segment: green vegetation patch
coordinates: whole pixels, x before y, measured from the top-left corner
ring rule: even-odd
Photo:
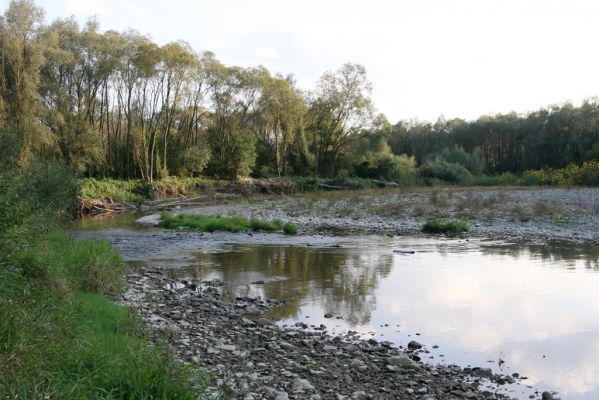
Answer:
[[[285,224],[281,220],[277,219],[270,221],[264,221],[256,219],[249,219],[242,215],[227,216],[195,214],[176,215],[166,212],[161,213],[160,226],[168,229],[191,228],[203,232],[225,231],[230,232],[257,231],[272,232],[283,231],[288,234],[297,234],[297,227],[293,224],[289,223]]]
[[[190,399],[199,397],[191,382],[201,379],[190,370],[177,364],[162,347],[150,345],[142,324],[127,308],[114,303],[102,294],[115,294],[123,290],[124,263],[107,242],[95,240],[76,240],[56,230],[32,246],[12,254],[0,272],[0,398],[53,398],[70,399],[93,398],[114,399],[137,398],[173,398]]]
[[[290,235],[294,235],[298,233],[298,229],[296,225],[291,223],[287,223],[283,225],[283,232],[286,234]]]
[[[428,233],[458,233],[467,232],[469,228],[467,222],[459,220],[455,221],[447,221],[432,219],[434,220],[428,220],[422,227],[422,231]]]
[[[175,361],[162,346],[151,344],[141,322],[125,307],[115,304],[108,296],[121,294],[124,287],[125,264],[108,242],[100,240],[77,240],[59,228],[72,214],[78,188],[74,173],[67,166],[33,161],[27,165],[0,172],[0,399],[193,399],[202,396],[196,385],[202,385],[205,378]]]

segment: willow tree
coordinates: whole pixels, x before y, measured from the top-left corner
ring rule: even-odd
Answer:
[[[374,109],[371,97],[372,86],[367,78],[365,69],[360,64],[347,64],[342,66],[338,71],[325,73],[319,80],[317,89],[311,102],[309,114],[310,118],[309,128],[311,136],[311,148],[316,158],[316,174],[323,176],[334,176],[337,172],[339,159],[352,140],[358,137],[360,132],[371,127],[374,117]]]
[[[212,153],[210,168],[213,174],[224,177],[234,179],[240,176],[247,176],[255,165],[255,138],[249,125],[250,118],[260,97],[261,90],[261,83],[266,72],[261,68],[226,67],[217,61],[213,60],[207,66],[208,82],[210,89],[211,125],[208,130]]]
[[[38,124],[37,116],[39,109],[39,98],[38,94],[39,72],[44,60],[43,55],[44,40],[43,11],[30,0],[13,0],[0,20],[0,115],[2,119],[3,141],[14,143],[14,156],[18,159],[22,158],[33,146],[39,146],[45,142]]]
[[[271,77],[267,76],[262,82],[262,92],[258,107],[258,121],[257,132],[261,140],[267,144],[269,152],[273,155],[273,168],[277,175],[286,175],[290,148],[294,141],[297,134],[303,127],[306,110],[305,104],[299,92],[293,85],[293,81],[291,77],[284,78],[280,76]]]

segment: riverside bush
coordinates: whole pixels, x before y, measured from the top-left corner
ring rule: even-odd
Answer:
[[[467,222],[459,220],[457,221],[448,221],[438,220],[432,219],[434,220],[428,220],[422,227],[422,231],[428,233],[448,233],[452,234],[457,233],[467,232],[469,228]]]
[[[434,159],[426,162],[418,169],[418,175],[427,182],[438,180],[453,184],[458,184],[467,182],[468,180],[472,178],[472,174],[462,165],[457,163],[451,163],[439,158]]]

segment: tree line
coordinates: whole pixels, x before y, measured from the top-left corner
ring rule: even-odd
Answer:
[[[377,114],[371,96],[372,87],[362,65],[347,63],[335,72],[324,72],[313,91],[300,91],[292,75],[273,74],[261,66],[247,68],[223,65],[210,51],[198,52],[182,41],[159,45],[135,31],[101,31],[95,19],[81,27],[72,17],[45,24],[42,10],[30,0],[13,0],[0,21],[0,144],[3,150],[0,159],[5,164],[22,162],[32,156],[62,161],[86,176],[144,179],[149,182],[170,175],[206,175],[230,179],[245,176],[269,176],[298,175],[328,177],[349,175],[397,180],[437,154],[455,147],[482,161],[486,173],[514,172],[547,166],[558,167],[592,157],[592,149],[599,141],[598,104],[591,100],[578,107],[567,105],[545,109],[524,116],[515,114],[482,117],[475,121],[439,119],[435,124],[402,120],[393,127],[382,114]]]
[[[519,173],[525,170],[548,168],[563,168],[571,164],[580,164],[585,161],[599,160],[599,101],[590,98],[577,107],[569,103],[548,107],[526,114],[512,113],[481,117],[474,121],[467,121],[460,119],[445,120],[442,116],[435,123],[412,121],[401,121],[395,125],[389,139],[389,143],[393,151],[414,155],[418,162],[422,163],[432,154],[440,152],[455,145],[470,153],[477,152],[483,163],[484,172],[491,175],[507,172]]]

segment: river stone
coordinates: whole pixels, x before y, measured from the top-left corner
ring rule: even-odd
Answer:
[[[231,345],[223,344],[224,345],[219,345],[218,348],[219,348],[226,351],[230,351],[232,352],[236,350],[236,346],[235,345]]]
[[[412,350],[422,349],[422,345],[418,342],[414,340],[413,340],[408,343],[408,348]]]
[[[306,379],[300,379],[298,378],[293,381],[292,387],[293,391],[295,391],[314,390],[314,388],[312,384]]]
[[[256,324],[262,326],[272,325],[273,323],[272,321],[266,318],[260,318],[256,320]]]
[[[547,391],[544,391],[542,394],[542,400],[553,400],[553,397],[551,393]]]
[[[492,370],[489,368],[474,368],[472,372],[475,375],[486,378],[492,378],[493,376]]]
[[[413,367],[414,363],[413,362],[407,355],[403,354],[400,354],[396,356],[392,356],[387,359],[387,362],[388,366],[392,366],[404,368],[409,368]]]
[[[367,368],[366,364],[362,360],[355,358],[351,360],[350,367],[353,369],[363,370]]]

